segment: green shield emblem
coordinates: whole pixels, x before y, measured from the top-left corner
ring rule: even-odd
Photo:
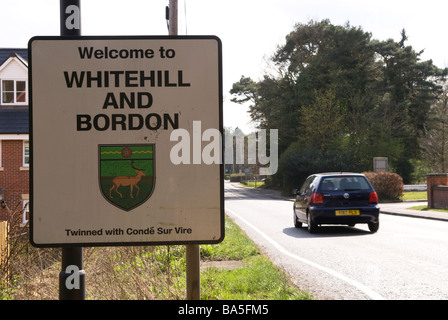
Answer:
[[[155,146],[151,144],[143,145],[99,145],[99,183],[101,192],[105,199],[122,210],[129,211],[140,205],[149,199],[154,189],[155,177],[155,168],[154,164],[155,154]]]

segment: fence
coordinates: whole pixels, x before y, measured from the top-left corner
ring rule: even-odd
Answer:
[[[7,258],[9,254],[8,235],[8,222],[6,221],[0,221],[0,265],[1,265],[6,262]]]
[[[425,184],[421,184],[417,185],[404,185],[404,191],[427,191],[427,185]]]

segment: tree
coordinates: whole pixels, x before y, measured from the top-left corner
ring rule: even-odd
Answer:
[[[344,26],[333,26],[328,19],[320,22],[311,21],[307,24],[297,24],[295,30],[286,37],[286,45],[279,47],[272,59],[279,69],[287,70],[291,79],[295,79],[300,103],[306,105],[312,103],[314,90],[321,90],[334,89],[337,97],[341,100],[349,101],[353,95],[366,92],[374,79],[375,61],[375,53],[372,49],[371,34],[364,31],[360,28],[352,27],[348,23]]]
[[[403,126],[399,126],[394,130],[393,135],[400,138],[404,144],[403,152],[396,164],[397,171],[403,178],[404,182],[409,182],[413,168],[411,160],[419,157],[418,139],[422,136],[431,105],[441,92],[441,86],[438,84],[445,78],[448,73],[447,69],[442,70],[433,65],[432,61],[421,61],[420,57],[423,51],[415,52],[411,46],[405,46],[405,42],[408,38],[404,29],[401,34],[403,39],[398,43],[390,39],[382,42],[375,41],[374,46],[375,50],[380,58],[382,74],[382,85],[379,89],[379,92],[389,93],[391,102],[395,109],[395,112],[400,114],[399,121],[406,124]]]
[[[426,163],[429,170],[434,173],[444,173],[448,171],[448,89],[446,86],[443,93],[431,107],[426,125],[426,134],[420,139],[420,145],[423,151],[422,154],[422,158]]]
[[[249,111],[252,121],[256,123],[258,128],[263,129],[277,129],[282,128],[279,132],[279,153],[284,152],[289,145],[297,139],[298,129],[298,113],[297,102],[294,96],[294,91],[291,84],[288,79],[282,78],[275,79],[274,77],[265,76],[262,81],[255,83],[251,78],[242,77],[239,82],[234,83],[230,93],[235,96],[231,101],[238,103],[243,103],[250,102]]]
[[[244,74],[238,82],[234,83],[230,92],[232,95],[236,96],[230,100],[233,102],[238,103],[244,103],[250,101],[252,101],[255,106],[258,102],[258,84],[253,81],[250,77],[245,77]]]
[[[344,132],[343,113],[343,107],[336,97],[334,91],[331,89],[322,93],[315,90],[315,98],[313,103],[302,108],[301,111],[300,119],[303,137],[304,137],[303,142],[304,145],[313,145],[322,150],[326,149],[335,144],[335,140]]]
[[[404,29],[401,34],[401,40],[397,42],[391,39],[384,41],[372,40],[371,34],[349,24],[342,26],[332,25],[329,20],[311,21],[306,24],[297,24],[292,32],[286,36],[286,42],[277,49],[271,59],[275,72],[266,75],[259,83],[243,77],[231,89],[235,102],[251,102],[249,113],[260,128],[268,129],[272,128],[279,129],[279,153],[287,152],[290,159],[294,158],[293,154],[311,147],[326,155],[329,149],[336,150],[347,155],[348,167],[371,171],[373,156],[389,156],[391,166],[402,176],[405,183],[409,183],[413,169],[413,159],[420,157],[418,143],[425,130],[425,125],[430,107],[440,93],[440,83],[448,73],[447,69],[442,70],[433,65],[432,61],[421,61],[422,51],[418,52],[406,44],[408,38]],[[284,169],[281,174],[289,174]]]

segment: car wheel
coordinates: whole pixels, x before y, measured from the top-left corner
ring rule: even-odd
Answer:
[[[302,222],[299,221],[295,213],[293,211],[293,220],[295,228],[301,228],[302,226]]]
[[[379,222],[369,222],[368,225],[368,227],[371,232],[372,233],[376,233],[378,231],[379,227]]]
[[[317,230],[317,224],[313,221],[310,213],[308,213],[307,217],[308,231],[311,233],[315,233]]]

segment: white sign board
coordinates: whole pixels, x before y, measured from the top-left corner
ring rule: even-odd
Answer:
[[[224,208],[221,136],[222,128],[222,59],[220,39],[212,36],[198,37],[34,37],[29,41],[30,121],[31,172],[30,213],[31,242],[37,247],[159,244],[187,244],[218,243],[224,238]]]

